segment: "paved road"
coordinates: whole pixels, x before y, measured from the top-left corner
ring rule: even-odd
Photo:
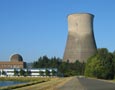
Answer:
[[[85,89],[86,90],[115,90],[115,83],[111,83],[106,81],[97,80],[93,79],[79,78],[78,79],[82,85]]]
[[[63,86],[56,89],[57,90],[85,90],[84,87],[83,88],[81,84],[80,84],[78,79],[76,78],[78,77],[75,77],[72,79],[64,85]]]
[[[112,83],[104,81],[92,79],[80,78],[74,77],[76,78],[74,78],[61,87],[56,90],[115,90],[115,83]]]

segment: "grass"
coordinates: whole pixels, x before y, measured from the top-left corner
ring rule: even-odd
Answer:
[[[46,82],[33,85],[25,87],[14,89],[15,90],[56,90],[56,88],[62,86],[67,82],[73,78],[71,77],[67,77],[69,78],[52,78],[50,81]]]
[[[62,78],[50,78],[46,77],[48,78],[33,77],[3,77],[5,78],[0,78],[0,80],[11,80],[15,81],[13,80],[18,81],[28,81],[28,83],[22,84],[11,86],[1,87],[0,90],[56,90],[56,88],[62,86],[67,82],[73,78],[74,77]]]
[[[27,82],[27,83],[15,85],[10,86],[0,87],[0,90],[10,90],[23,87],[29,86],[40,83],[46,82],[50,80],[50,78],[46,78],[34,77],[0,77],[0,81],[18,81]]]
[[[16,81],[29,82],[33,81],[46,80],[50,80],[50,78],[46,78],[38,77],[0,77],[0,81]]]

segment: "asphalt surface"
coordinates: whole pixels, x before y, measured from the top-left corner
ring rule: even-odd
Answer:
[[[78,78],[78,79],[82,85],[85,89],[86,90],[115,90],[115,83],[111,83],[107,81],[98,80],[94,79],[80,78]]]
[[[57,90],[85,90],[84,87],[80,84],[78,79],[76,78],[78,77],[75,77],[72,79],[64,85],[63,86],[56,89]]]
[[[83,78],[84,77],[80,78],[74,77],[74,78],[61,87],[60,87],[56,90],[115,90],[115,83],[112,83],[105,81],[93,79]]]

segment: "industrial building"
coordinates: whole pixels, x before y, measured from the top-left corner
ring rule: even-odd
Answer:
[[[46,76],[46,70],[50,71],[49,72],[49,76],[57,76],[57,74],[58,70],[55,68],[44,68],[30,69],[18,69],[20,68],[16,69],[15,68],[13,69],[0,69],[0,76],[6,76],[10,77],[15,76],[21,76],[20,74],[20,70],[23,70],[25,72],[25,75],[22,76],[33,76],[33,77],[40,76]],[[17,72],[17,75],[15,75],[15,72]],[[28,71],[29,73],[30,74],[26,74]]]
[[[68,15],[68,35],[65,49],[63,59],[63,61],[67,62],[67,61],[72,63],[76,61],[77,60],[81,62],[87,62],[87,59],[93,55],[97,52],[96,42],[95,41],[93,29],[93,21],[94,15],[87,13],[79,13],[77,14],[72,14]]]
[[[1,61],[0,64],[0,69],[7,69],[20,68],[25,68],[26,67],[26,63],[22,61],[24,60],[23,59],[22,56],[18,54],[15,54],[10,57],[10,61]]]
[[[20,72],[22,69],[25,74],[24,76],[46,76],[46,72],[45,74],[46,70],[48,70],[50,76],[57,76],[57,74],[58,70],[55,68],[28,68],[30,69],[26,68],[26,62],[23,61],[23,57],[19,54],[15,54],[10,57],[10,61],[8,62],[9,61],[5,62],[2,62],[4,61],[0,62],[0,76],[10,76],[8,77],[13,76],[21,76],[20,73]],[[17,75],[14,74],[17,72]],[[26,73],[29,72],[29,74]]]

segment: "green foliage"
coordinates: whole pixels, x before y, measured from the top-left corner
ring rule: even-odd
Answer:
[[[63,76],[69,76],[82,75],[84,74],[84,69],[85,63],[80,63],[78,60],[74,63],[62,62],[62,63],[59,68],[59,71],[65,75]]]
[[[25,73],[26,76],[31,76],[31,70],[30,72],[27,68],[27,71]]]
[[[19,72],[15,69],[14,70],[14,76],[18,76]]]
[[[40,57],[37,61],[34,61],[32,67],[35,68],[58,68],[58,67],[61,63],[61,59],[55,57],[51,58],[51,59],[46,56],[42,56],[44,57]]]
[[[43,71],[39,71],[40,76],[44,76],[44,72]]]
[[[32,68],[57,68],[58,70],[58,75],[61,76],[70,76],[79,75],[83,75],[84,74],[85,64],[86,63],[80,63],[77,59],[75,63],[63,62],[62,61],[60,58],[52,57],[54,58],[49,58],[46,56],[42,56],[44,57],[41,57],[37,60],[39,61],[34,61],[32,66],[34,67]],[[54,72],[51,74],[56,74]]]
[[[46,76],[50,76],[50,72],[47,68],[45,71]]]
[[[6,72],[2,70],[2,75],[6,75]]]
[[[21,76],[25,76],[25,71],[22,69],[20,69],[20,72],[19,72]]]
[[[114,67],[113,66],[114,70],[114,80],[115,78],[115,50],[113,53],[113,65]]]
[[[80,75],[84,75],[85,73],[85,76],[92,77],[94,77],[104,79],[113,79],[115,76],[115,51],[112,53],[109,52],[108,49],[104,48],[100,48],[102,49],[98,49],[97,53],[93,56],[88,59],[86,65],[84,62],[82,63],[77,60],[76,61],[75,63],[63,62],[62,61],[60,58],[52,57],[54,58],[49,58],[46,56],[40,57],[37,61],[33,62],[33,68],[57,68],[58,70],[58,75],[61,76],[69,76]],[[53,70],[52,73],[53,75]]]
[[[33,85],[40,83],[46,82],[50,80],[50,78],[45,78],[33,77],[35,78],[31,77],[0,77],[0,81],[19,81],[28,82],[26,83],[20,84],[9,86],[4,87],[0,87],[0,90],[15,90],[13,89],[18,90],[20,88]],[[33,90],[33,89],[32,88],[32,90]]]
[[[114,75],[114,65],[113,54],[108,52],[109,51],[105,48],[101,48],[103,49],[98,49],[98,50],[97,54],[88,59],[85,70],[85,76],[94,77],[102,79],[113,79]]]
[[[51,74],[52,72],[52,76],[56,76],[56,71],[54,70],[52,70]]]

